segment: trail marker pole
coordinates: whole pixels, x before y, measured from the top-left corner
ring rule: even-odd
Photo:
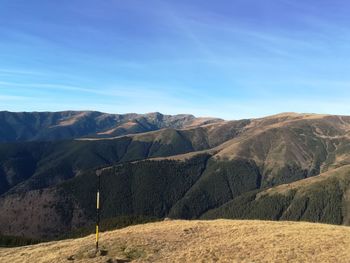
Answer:
[[[96,172],[98,182],[97,183],[96,200],[96,252],[98,252],[99,246],[99,232],[100,214],[100,190],[101,184],[100,182],[101,172],[102,171],[98,170]]]

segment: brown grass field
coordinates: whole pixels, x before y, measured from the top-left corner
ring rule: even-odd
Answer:
[[[17,248],[0,248],[0,262],[22,263],[27,262],[35,263],[44,262],[174,262],[338,262],[350,262],[350,227],[300,222],[278,222],[251,220],[179,221],[175,220],[134,226],[114,231],[101,233],[100,246],[102,251],[95,256],[94,249],[94,234],[83,238],[52,242]]]

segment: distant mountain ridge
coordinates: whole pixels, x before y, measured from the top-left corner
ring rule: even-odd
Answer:
[[[196,118],[195,116],[187,114],[171,115],[164,115],[158,112],[145,114],[137,114],[133,113],[127,114],[111,114],[94,111],[73,111],[51,112],[16,112],[0,111],[0,142],[40,141],[49,141],[78,138],[87,136],[94,137],[112,137],[135,133],[139,133],[157,130],[164,128],[174,128],[178,129],[222,121],[221,119],[215,118]]]

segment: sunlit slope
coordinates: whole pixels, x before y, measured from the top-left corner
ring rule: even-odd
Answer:
[[[164,128],[177,128],[194,127],[200,125],[222,121],[221,119],[213,118],[196,118],[195,116],[187,114],[171,115],[164,115],[157,112],[145,114],[137,114],[133,113],[125,114],[111,114],[94,111],[73,111],[51,112],[16,112],[0,111],[0,142],[46,141],[78,138],[87,136],[92,137],[109,137],[139,133],[157,130]]]
[[[141,262],[272,262],[349,262],[350,254],[350,228],[346,227],[299,222],[244,221],[226,220],[216,220],[212,221],[168,221],[135,226],[115,231],[103,233],[100,241],[101,247],[105,252],[94,257],[94,235],[80,239],[61,241],[19,248],[0,249],[0,261],[17,263],[28,262],[69,262],[68,258],[77,262],[124,262],[128,261]]]
[[[253,120],[243,133],[217,147],[216,152],[208,161],[206,168],[201,177],[186,195],[171,209],[170,216],[185,218],[194,218],[239,196],[243,193],[258,189],[270,188],[277,185],[289,183],[311,177],[350,164],[350,141],[349,137],[350,131],[350,117],[317,115],[285,114]],[[187,158],[192,154],[182,155]],[[261,216],[260,212],[257,216]]]

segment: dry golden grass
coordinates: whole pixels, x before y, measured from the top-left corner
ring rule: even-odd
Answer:
[[[0,249],[0,262],[22,263],[23,262],[122,262],[115,259],[137,262],[340,262],[350,262],[350,227],[298,222],[279,222],[244,220],[215,220],[213,221],[167,221],[130,227],[119,230],[103,233],[100,242],[105,255],[94,255],[94,236],[92,235],[84,238],[54,242],[18,248]]]
[[[215,124],[226,122],[223,120],[218,119],[211,117],[197,117],[191,122],[186,125],[185,125],[184,129],[186,129],[200,126],[207,125],[217,125]],[[210,122],[211,121],[213,122]],[[209,122],[211,123],[208,123]]]
[[[67,126],[71,125],[75,123],[80,119],[88,115],[88,112],[82,112],[80,113],[79,113],[75,115],[64,120],[61,120],[58,125],[52,126],[53,127],[63,126]]]

